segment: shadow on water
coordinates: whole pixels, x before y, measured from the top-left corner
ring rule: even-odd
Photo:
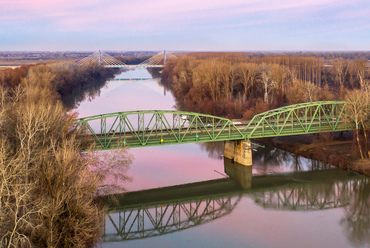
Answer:
[[[77,88],[69,94],[62,97],[61,99],[64,106],[68,109],[73,109],[78,107],[80,103],[86,100],[90,101],[94,99],[95,97],[99,95],[100,91],[101,88],[105,86],[107,82],[104,78],[100,80],[95,80],[89,84],[83,85],[82,86]]]
[[[325,169],[306,171],[300,171],[280,174],[252,176],[252,167],[236,164],[228,159],[224,159],[224,169],[229,178],[200,182],[115,195],[116,200],[112,201],[110,196],[104,199],[108,209],[105,226],[104,242],[110,242],[141,239],[164,235],[201,225],[231,214],[244,197],[250,197],[260,208],[289,211],[319,211],[327,209],[343,208],[346,216],[342,221],[345,233],[352,242],[358,244],[369,243],[368,233],[369,229],[369,178],[358,175],[352,172],[334,169]]]

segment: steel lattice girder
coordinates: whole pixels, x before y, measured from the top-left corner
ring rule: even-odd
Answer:
[[[293,105],[283,107],[262,113],[255,116],[248,124],[242,132],[249,138],[255,138],[281,136],[325,132],[346,131],[352,129],[344,123],[345,101],[321,101],[319,102],[312,102]]]
[[[304,134],[313,133],[342,131],[351,130],[351,127],[344,122],[345,102],[341,101],[323,101],[321,102],[314,102],[292,105],[268,111],[254,116],[252,120],[246,124],[234,124],[231,120],[215,116],[190,112],[154,110],[148,111],[139,111],[121,112],[99,115],[78,119],[79,125],[87,131],[86,136],[87,140],[96,144],[95,149],[112,149],[126,146],[131,147],[154,146],[170,144],[176,144],[217,141],[234,140]]]
[[[245,135],[235,126],[231,120],[224,118],[208,115],[189,112],[175,111],[164,111],[154,110],[152,111],[140,111],[120,112],[93,116],[79,119],[78,121],[82,128],[86,129],[86,133],[88,138],[96,143],[96,149],[110,149],[125,146],[133,147],[150,146],[165,144],[176,144],[226,140],[243,139]]]

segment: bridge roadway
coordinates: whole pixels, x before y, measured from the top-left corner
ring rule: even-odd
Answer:
[[[95,143],[95,148],[103,150],[124,147],[131,147],[156,146],[160,145],[203,142],[235,140],[246,140],[254,138],[272,137],[327,132],[347,131],[352,129],[345,121],[345,102],[337,101],[327,101],[298,104],[284,107],[262,113],[255,116],[248,122],[232,121],[225,118],[197,113],[178,111],[134,111],[105,114],[82,118],[78,120],[81,129],[86,130],[85,140],[89,144]]]
[[[301,211],[310,211],[342,207],[349,204],[353,185],[361,183],[361,179],[355,173],[334,169],[328,170],[299,172],[277,175],[254,176],[248,189],[240,187],[240,182],[228,178],[189,184],[127,193],[116,195],[117,201],[111,201],[111,196],[107,197],[105,201],[109,209],[106,220],[104,242],[139,239],[162,235],[186,229],[212,221],[231,213],[244,196],[249,195],[259,205],[264,208],[271,208],[280,210]]]
[[[103,67],[108,68],[114,68],[125,69],[125,68],[129,69],[133,69],[148,68],[162,68],[165,66],[161,65],[152,65],[148,64],[144,65],[130,65],[122,64],[119,64],[115,65],[103,65]]]
[[[174,54],[164,51],[157,54],[151,57],[137,65],[128,65],[117,59],[111,56],[110,55],[99,50],[98,52],[92,54],[85,58],[84,58],[77,62],[77,64],[82,65],[86,65],[90,63],[96,63],[107,68],[125,68],[130,69],[130,68],[134,69],[139,68],[163,68],[166,63],[167,59],[177,58]]]

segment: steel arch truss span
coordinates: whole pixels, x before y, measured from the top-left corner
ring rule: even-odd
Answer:
[[[86,138],[88,142],[96,144],[95,149],[111,149],[126,146],[130,147],[153,146],[169,144],[174,144],[234,140],[235,140],[314,133],[344,131],[352,129],[344,122],[345,102],[337,101],[327,101],[323,102],[316,102],[306,103],[288,106],[265,112],[257,115],[248,123],[234,123],[229,119],[197,113],[176,111],[161,111],[157,110],[147,111],[141,111],[121,112],[99,115],[78,119],[78,123],[86,132]]]
[[[283,107],[262,113],[255,116],[242,131],[248,139],[253,138],[269,137],[291,135],[326,132],[343,131],[351,130],[349,126],[345,125],[344,119],[345,105],[345,101],[321,101],[319,102],[312,102],[293,105]]]
[[[183,230],[209,222],[231,213],[240,200],[241,196],[237,197],[225,196],[214,196],[214,197],[194,199],[195,200],[169,202],[152,205],[140,205],[131,207],[114,212],[108,213],[107,217],[110,221],[108,224],[107,221],[105,227],[104,242],[141,239],[151,237],[163,235]]]
[[[214,116],[188,112],[174,111],[166,111],[154,110],[152,111],[140,111],[122,112],[107,114],[93,116],[79,119],[80,128],[85,130],[86,138],[89,143],[95,143],[95,149],[111,149],[126,146],[130,147],[153,146],[167,144],[174,144],[217,141],[243,139],[245,135],[235,126],[231,120]]]

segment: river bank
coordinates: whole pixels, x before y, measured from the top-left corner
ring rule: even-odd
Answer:
[[[353,151],[353,138],[351,132],[346,132],[341,136],[335,133],[331,134],[320,134],[320,136],[316,134],[312,134],[289,136],[270,138],[266,138],[259,140],[279,148],[302,156],[308,158],[320,161],[324,163],[333,165],[345,170],[352,170],[358,173],[370,176],[370,159],[359,159]]]

